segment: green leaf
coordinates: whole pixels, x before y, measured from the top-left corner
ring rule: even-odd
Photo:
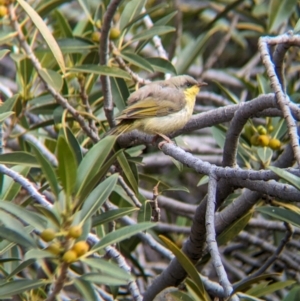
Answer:
[[[133,278],[130,273],[121,268],[116,264],[112,262],[109,262],[103,259],[99,258],[85,258],[81,260],[81,261],[85,263],[94,269],[98,269],[101,273],[102,274],[112,277],[114,276],[118,279],[123,280],[129,282],[127,281],[133,280]]]
[[[78,73],[78,72],[91,74],[89,73],[92,73],[98,75],[104,75],[112,77],[122,78],[130,80],[131,78],[129,74],[121,69],[116,67],[102,66],[94,65],[90,64],[92,65],[84,65],[76,66],[67,70],[72,73]]]
[[[159,237],[166,245],[169,250],[174,254],[181,265],[194,282],[195,282],[197,290],[197,295],[204,300],[209,300],[209,297],[208,297],[201,279],[197,270],[193,263],[190,260],[172,241],[162,235],[159,235]]]
[[[128,3],[127,3],[121,15],[120,22],[120,31],[123,31],[124,29],[127,25],[130,22],[137,16],[138,16],[145,5],[146,4],[146,0],[132,0]]]
[[[204,175],[197,184],[197,187],[208,183],[209,181],[209,176],[205,175]]]
[[[0,115],[0,122],[2,122],[10,116],[16,113],[11,111],[10,112],[2,113]]]
[[[27,252],[26,252],[25,256],[25,260],[29,260],[28,261],[33,259],[35,262],[38,259],[52,258],[56,258],[56,255],[52,254],[49,252],[45,250],[37,249],[32,249]]]
[[[300,215],[293,211],[278,207],[268,206],[262,206],[264,207],[259,207],[255,208],[256,211],[266,214],[280,220],[284,221],[293,225],[299,228],[300,228]]]
[[[59,6],[69,1],[70,0],[52,0],[50,1],[45,1],[39,2],[36,8],[37,13],[43,18],[50,14],[50,12]]]
[[[257,149],[257,153],[259,158],[263,163],[263,164],[267,166],[270,162],[272,158],[273,152],[270,148],[266,147],[260,147]]]
[[[0,201],[0,208],[3,209],[7,212],[27,223],[32,226],[36,229],[41,231],[42,230],[46,228],[47,224],[47,219],[44,218],[38,214],[32,211],[30,211],[25,208],[8,201]]]
[[[19,165],[27,166],[32,167],[39,167],[39,165],[34,155],[31,154],[26,152],[19,151],[15,151],[11,153],[1,154],[0,157],[0,163],[6,164]]]
[[[168,23],[168,22],[179,12],[175,11],[173,12],[172,12],[158,20],[159,21],[156,21],[154,25],[157,26],[164,25]]]
[[[233,104],[237,104],[239,103],[239,99],[231,92],[226,88],[218,82],[217,81],[213,81],[226,96]]]
[[[102,238],[100,242],[99,242],[93,246],[92,251],[95,252],[100,250],[112,244],[117,243],[130,237],[140,232],[142,232],[155,226],[157,224],[148,222],[143,222],[145,223],[141,223],[123,227],[122,228],[108,234],[104,237]]]
[[[128,98],[130,94],[125,81],[124,80],[124,79],[112,77],[111,79],[111,83],[112,97],[116,106],[120,112],[126,107],[126,101]]]
[[[57,24],[57,26],[61,32],[60,36],[63,36],[68,38],[72,38],[73,36],[72,29],[69,24],[68,21],[68,19],[62,14],[60,10],[56,10],[55,9],[54,14]]]
[[[27,267],[29,266],[37,260],[35,259],[31,259],[23,261],[20,265],[9,274],[6,278],[8,280],[14,276],[21,272]]]
[[[234,291],[234,292],[243,291],[244,291],[250,287],[254,284],[257,284],[263,280],[268,280],[266,279],[274,278],[280,276],[280,274],[278,273],[268,273],[256,277],[245,282],[242,281],[244,280],[241,280],[242,284],[238,284],[240,283],[238,282],[233,285]]]
[[[78,168],[77,179],[76,178],[75,191],[77,196],[81,196],[86,197],[85,191],[89,183],[91,183],[96,175],[98,174],[102,167],[105,162],[107,162],[107,159],[111,152],[116,140],[116,136],[107,136],[92,147],[82,160]]]
[[[177,290],[178,291],[174,291],[167,293],[166,297],[171,296],[171,299],[169,300],[176,301],[195,301],[188,293]]]
[[[253,214],[253,212],[251,211],[241,217],[232,224],[225,229],[217,238],[218,245],[223,245],[227,243],[227,242],[231,240],[239,234],[247,225]]]
[[[120,55],[123,59],[132,64],[140,68],[150,72],[154,72],[154,70],[147,60],[136,54],[132,52],[126,51],[122,52],[121,51]]]
[[[5,113],[9,111],[13,111],[13,109],[19,97],[19,96],[20,95],[16,94],[15,95],[5,100],[6,101],[2,103],[0,107],[0,114]]]
[[[20,245],[26,248],[29,248],[36,247],[34,240],[24,231],[24,228],[21,224],[21,228],[17,231],[13,229],[3,226],[0,225],[0,237],[16,244],[20,246]],[[2,219],[3,217],[3,213],[0,212],[0,215]],[[14,222],[16,223],[16,219]]]
[[[35,155],[35,156],[41,167],[43,174],[47,180],[51,188],[51,190],[54,194],[57,198],[59,193],[59,188],[55,171],[54,170],[51,163],[45,158],[38,148],[36,148],[34,144],[31,144],[31,146]]]
[[[207,294],[204,300],[202,294],[199,295],[199,289],[196,283],[188,277],[187,277],[185,281],[185,285],[186,285],[189,295],[191,296],[194,301],[211,301],[211,300]]]
[[[256,297],[260,297],[265,296],[272,293],[276,291],[287,287],[292,285],[297,282],[293,280],[286,280],[288,281],[276,282],[271,284],[264,287],[260,287],[258,286],[254,287],[248,291],[246,292]]]
[[[139,210],[139,208],[131,207],[129,208],[121,208],[112,210],[105,212],[93,217],[92,222],[92,227],[95,227],[102,224],[108,223],[108,222],[116,220],[123,216],[124,216]]]
[[[154,26],[149,29],[143,31],[134,35],[132,39],[129,41],[130,43],[143,40],[150,39],[157,35],[158,36],[160,36],[175,31],[175,28],[170,26]]]
[[[126,280],[117,278],[115,274],[115,276],[112,276],[102,275],[98,273],[85,273],[83,276],[79,277],[79,279],[98,284],[115,286],[126,285],[127,283],[127,281]]]
[[[57,147],[57,151],[58,163],[59,163],[57,171],[61,182],[67,195],[70,196],[73,190],[76,180],[77,168],[77,164],[74,152],[73,151],[63,136],[58,137]]]
[[[76,288],[82,296],[83,298],[83,300],[98,300],[98,295],[97,295],[93,286],[90,282],[79,278],[75,278],[73,283]]]
[[[300,297],[300,287],[299,285],[295,285],[289,292],[282,301],[298,301]]]
[[[150,63],[155,71],[165,73],[170,73],[174,75],[177,75],[177,72],[175,68],[171,62],[162,58],[158,57],[149,57],[151,58],[146,58],[148,62],[149,63]]]
[[[82,208],[81,213],[81,221],[83,224],[83,222],[94,214],[108,198],[113,190],[117,182],[118,178],[118,174],[114,174],[105,180],[96,187],[90,194],[85,201]]]
[[[41,214],[47,218],[48,222],[52,222],[52,223],[58,230],[60,227],[60,221],[59,217],[56,213],[54,208],[53,207],[49,208],[43,207],[43,206],[38,204],[34,204],[34,208],[40,212],[41,212]]]
[[[65,65],[63,56],[59,47],[55,39],[52,35],[50,31],[47,26],[42,19],[37,13],[26,1],[22,0],[17,0],[18,2],[30,17],[32,22],[33,22],[45,40],[50,49],[54,56],[59,66],[63,73],[65,73]]]
[[[125,29],[130,27],[135,23],[143,18],[147,15],[149,15],[155,11],[160,10],[164,8],[170,7],[168,3],[159,3],[159,4],[146,10],[144,13],[141,13],[134,18],[124,27],[122,31]],[[161,24],[158,24],[158,22],[156,22],[155,25],[165,25],[165,23]],[[162,18],[163,19],[166,17]]]
[[[270,166],[267,168],[271,170],[276,174],[280,177],[280,178],[285,180],[287,182],[295,187],[299,190],[300,190],[300,179],[298,176],[294,175],[287,171],[277,167],[271,166]]]
[[[222,150],[224,148],[226,136],[226,132],[220,129],[221,128],[217,126],[213,126],[212,128],[211,126],[211,130],[214,138],[216,142]]]
[[[68,142],[68,143],[72,149],[75,155],[78,166],[79,165],[81,161],[83,156],[82,155],[81,149],[80,145],[78,141],[68,126],[64,128],[65,132],[65,136]]]
[[[39,73],[40,75],[47,84],[52,87],[58,92],[61,91],[63,84],[63,80],[61,76],[61,75],[56,72],[55,71],[43,68],[39,71]]]
[[[38,288],[47,284],[51,282],[44,280],[39,280],[19,279],[14,279],[13,281],[5,283],[0,286],[0,294],[2,299],[4,299],[17,295],[26,291],[27,291]]]
[[[137,196],[138,192],[138,184],[136,179],[132,170],[124,153],[125,152],[120,152],[117,158],[118,162],[119,163],[124,174],[130,185],[132,190],[134,191]]]
[[[271,33],[275,33],[279,27],[282,23],[287,21],[297,5],[298,1],[296,0],[271,0],[269,6],[268,31]]]

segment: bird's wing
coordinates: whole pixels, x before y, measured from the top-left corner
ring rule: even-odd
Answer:
[[[150,117],[161,116],[165,116],[179,111],[183,109],[186,103],[184,94],[177,89],[171,88],[165,88],[158,90],[152,90],[152,94],[151,92],[148,93],[148,97],[135,102],[130,105],[124,110],[122,111],[121,115],[117,117],[118,120],[131,119],[137,119]]]

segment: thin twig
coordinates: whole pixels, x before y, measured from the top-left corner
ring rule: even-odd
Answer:
[[[145,85],[151,83],[151,82],[152,81],[141,78],[137,73],[133,72],[130,68],[125,62],[122,57],[118,55],[119,51],[118,49],[112,41],[111,40],[109,44],[110,48],[111,52],[112,52],[113,56],[118,64],[120,68],[121,68],[128,72],[128,73],[135,82],[136,83],[143,85]]]
[[[45,301],[55,301],[57,296],[63,288],[64,285],[67,279],[67,274],[69,265],[66,263],[61,263],[60,268],[60,272],[58,277],[56,281],[53,285],[53,289],[52,291]]]
[[[109,32],[111,27],[111,23],[114,15],[121,1],[122,0],[111,0],[104,15],[102,28],[101,29],[101,35],[99,47],[100,65],[107,65],[109,57]],[[107,120],[111,128],[115,126],[115,123],[113,113],[113,103],[111,89],[110,81],[109,76],[101,75],[100,79],[102,84],[102,88],[104,99],[104,109]]]
[[[142,205],[138,199],[135,194],[131,189],[126,183],[121,175],[119,175],[118,178],[118,182],[119,184],[130,198],[133,202],[133,203],[137,208],[141,208],[142,206]]]
[[[80,88],[79,93],[80,96],[84,107],[87,113],[92,116],[93,114],[93,112],[90,105],[87,93],[86,94],[85,83],[84,77],[78,77],[79,87]],[[94,132],[98,132],[98,130],[95,124],[95,120],[93,118],[89,118],[88,122],[90,127]]]
[[[155,47],[158,53],[159,57],[163,58],[164,59],[168,60],[168,56],[162,44],[161,40],[159,36],[155,36],[152,38]],[[143,19],[145,25],[148,29],[152,27],[153,27],[153,23],[149,15],[146,15]],[[145,8],[143,8],[142,13],[144,13],[146,12]]]
[[[287,244],[290,240],[293,234],[293,230],[290,224],[289,224],[285,222],[284,224],[286,229],[286,233],[285,235],[278,246],[276,250],[263,264],[259,269],[248,277],[247,277],[241,281],[235,284],[235,286],[239,286],[246,282],[247,282],[259,276],[265,272],[278,258],[279,256],[283,251]]]

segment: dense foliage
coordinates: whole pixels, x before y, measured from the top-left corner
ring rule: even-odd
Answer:
[[[298,123],[300,119],[299,98],[299,3],[295,0],[218,0],[212,1],[98,0],[56,1],[44,0],[0,0],[0,94],[2,101],[0,116],[2,139],[0,162],[1,197],[0,202],[0,299],[29,300],[190,300],[299,300],[300,290],[299,282],[300,188]],[[172,134],[173,143],[158,144],[160,140],[140,132],[133,132],[116,137],[104,135],[115,123],[115,116],[125,108],[128,96],[142,85],[181,74],[188,74],[209,84],[198,94],[193,117],[183,129]]]

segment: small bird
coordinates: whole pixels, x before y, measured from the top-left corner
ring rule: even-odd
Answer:
[[[169,142],[170,140],[166,135],[171,133],[184,127],[192,115],[195,103],[196,96],[200,90],[201,86],[207,85],[206,83],[197,81],[189,75],[179,75],[166,80],[153,82],[142,87],[131,94],[127,101],[128,106],[124,109],[116,119],[118,123],[116,126],[106,133],[106,135],[118,135],[129,132],[136,129],[148,134],[159,135]]]

